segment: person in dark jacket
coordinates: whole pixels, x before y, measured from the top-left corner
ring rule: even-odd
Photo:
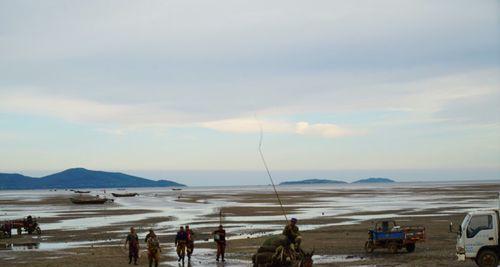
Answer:
[[[297,220],[296,218],[292,218],[289,224],[284,228],[283,233],[287,238],[289,245],[293,244],[295,249],[299,250],[301,242],[302,239],[300,234],[299,229],[296,224],[297,224]]]
[[[225,258],[226,240],[226,232],[221,224],[218,228],[217,230],[213,232],[214,238],[214,240],[217,246],[217,250],[216,261],[219,262],[219,258],[221,257],[222,258],[222,262],[225,262]]]
[[[188,237],[187,232],[185,231],[183,226],[181,226],[179,232],[178,230],[175,240],[175,242],[178,258],[179,256],[178,261],[179,263],[182,259],[183,264],[186,253],[186,245]]]
[[[6,235],[10,238],[12,237],[12,228],[13,226],[11,221],[7,221],[3,226],[3,230]]]
[[[127,243],[129,247],[129,264],[133,263],[132,262],[132,258],[134,261],[134,265],[138,265],[137,261],[139,256],[139,239],[137,235],[134,227],[130,227],[130,233],[128,234],[124,245],[126,249]]]

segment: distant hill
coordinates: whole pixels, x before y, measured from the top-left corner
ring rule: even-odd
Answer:
[[[19,174],[12,174],[0,173],[0,189],[38,189],[61,188],[103,188],[126,187],[180,187],[186,185],[167,180],[162,180],[156,181],[129,175],[123,173],[113,172],[95,171],[82,168],[72,168],[64,171],[39,178],[30,177]]]
[[[279,184],[280,185],[291,185],[310,184],[342,184],[347,183],[343,181],[324,179],[305,179],[307,180],[293,181],[286,181]]]
[[[385,178],[366,178],[368,179],[363,179],[353,182],[354,183],[394,183],[395,181],[391,179]]]
[[[17,186],[23,185],[23,189],[33,189],[37,188],[39,179],[15,173],[16,174],[0,173],[0,189],[17,189]]]

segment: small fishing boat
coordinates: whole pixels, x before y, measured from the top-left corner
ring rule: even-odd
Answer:
[[[75,204],[103,204],[109,200],[106,198],[70,198],[71,202]]]
[[[124,194],[117,193],[113,193],[111,194],[115,197],[134,197],[138,195],[137,193],[122,193]]]
[[[76,190],[73,192],[81,194],[86,193],[90,193],[90,191],[82,191]]]

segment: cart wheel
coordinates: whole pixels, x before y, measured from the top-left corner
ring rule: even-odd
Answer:
[[[410,253],[414,252],[416,247],[415,243],[409,243],[411,244],[407,244],[405,247],[407,252]]]
[[[373,242],[370,241],[366,241],[365,246],[365,252],[368,253],[373,253],[374,249],[374,245]]]
[[[40,227],[36,227],[35,232],[36,230],[37,235],[41,235],[42,232]]]
[[[397,253],[399,248],[397,243],[392,242],[394,243],[389,243],[388,248],[391,253],[395,254]]]
[[[22,229],[21,228],[17,228],[17,234],[20,235],[22,234]]]

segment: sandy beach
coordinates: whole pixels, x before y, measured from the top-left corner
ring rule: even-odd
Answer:
[[[187,188],[181,191],[173,191],[169,189],[129,189],[130,192],[138,192],[139,196],[131,198],[116,198],[114,202],[101,205],[74,205],[69,200],[75,193],[63,190],[0,191],[0,214],[3,221],[30,215],[37,217],[43,232],[40,236],[20,235],[14,234],[12,238],[0,239],[0,266],[125,266],[128,262],[127,253],[123,245],[129,226],[136,227],[142,243],[140,265],[147,266],[143,239],[148,229],[153,228],[159,234],[162,245],[162,266],[177,266],[173,244],[174,235],[178,226],[189,224],[195,233],[196,246],[193,258],[188,266],[251,266],[251,256],[265,239],[272,235],[279,234],[284,225],[284,218],[271,187],[265,186],[240,188]],[[315,250],[315,266],[475,266],[472,262],[460,263],[455,260],[455,234],[448,233],[449,222],[460,223],[466,211],[473,209],[495,207],[496,192],[500,191],[500,183],[484,183],[387,184],[364,185],[285,187],[278,188],[289,218],[297,217],[304,240],[304,250]],[[366,255],[363,247],[373,220],[382,218],[395,219],[400,225],[422,225],[426,227],[427,239],[425,243],[418,243],[416,251],[410,254],[403,251],[394,255],[382,249]],[[222,221],[228,233],[227,261],[224,265],[215,263],[215,248],[210,234],[220,222],[219,213],[222,209]],[[110,195],[113,190],[107,189],[105,194],[103,190],[92,190],[91,195]]]

